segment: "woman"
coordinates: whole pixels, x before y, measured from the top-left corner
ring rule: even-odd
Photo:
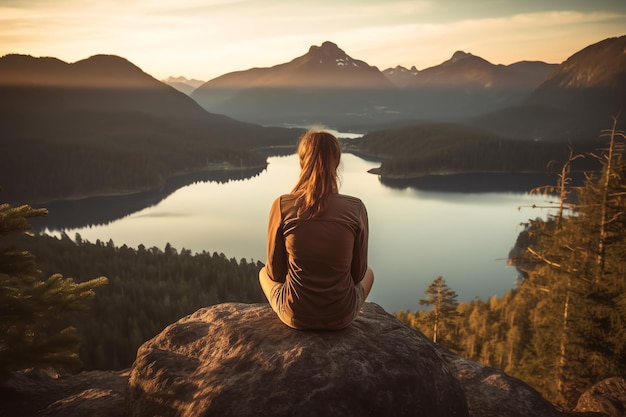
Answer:
[[[309,131],[299,140],[298,151],[301,170],[299,178],[292,192],[276,199],[271,208],[269,218],[266,266],[261,269],[259,276],[261,286],[274,311],[285,324],[296,329],[338,330],[347,327],[356,317],[373,284],[374,276],[367,263],[368,247],[368,219],[366,209],[360,199],[338,193],[338,170],[341,154],[339,142],[333,135],[322,131]]]

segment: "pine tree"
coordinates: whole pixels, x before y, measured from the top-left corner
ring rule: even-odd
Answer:
[[[579,188],[570,186],[571,180],[569,175],[573,161],[584,156],[574,155],[570,147],[568,160],[562,167],[556,186],[545,186],[531,190],[531,194],[540,194],[548,197],[556,194],[559,198],[558,205],[546,206],[557,210],[555,215],[550,216],[548,221],[538,220],[531,221],[527,230],[531,243],[526,248],[527,253],[526,260],[517,264],[526,274],[526,278],[520,286],[523,297],[534,301],[535,305],[530,315],[533,332],[532,338],[524,357],[527,367],[533,369],[528,376],[536,387],[563,403],[565,380],[564,372],[567,366],[567,348],[570,343],[569,327],[573,280],[578,278],[575,265],[577,253],[570,243],[574,218],[566,217],[566,211],[575,212],[577,205],[569,201],[569,195]],[[537,377],[538,369],[542,369],[542,378]],[[525,269],[530,265],[530,273]]]
[[[440,331],[440,325],[446,321],[449,321],[452,317],[456,315],[456,308],[458,304],[456,300],[457,294],[447,286],[442,276],[440,276],[433,281],[425,291],[428,297],[425,299],[419,299],[419,305],[432,305],[430,313],[433,325],[433,342],[437,343]]]
[[[582,240],[585,244],[589,254],[583,269],[587,284],[581,296],[583,309],[579,317],[580,325],[573,330],[578,333],[581,342],[578,348],[582,383],[595,382],[608,376],[626,374],[626,341],[624,337],[626,324],[626,315],[623,308],[626,285],[626,161],[623,156],[626,150],[626,135],[616,129],[618,119],[614,118],[613,128],[604,131],[604,136],[609,138],[608,146],[595,156],[603,167],[598,178],[590,178],[580,194],[580,204],[579,223],[587,233]]]
[[[54,274],[46,280],[42,280],[33,255],[27,251],[19,249],[16,244],[22,236],[31,234],[28,218],[42,216],[48,212],[44,209],[33,209],[28,206],[12,207],[7,204],[0,204],[0,380],[7,376],[9,372],[32,367],[54,367],[58,369],[72,369],[80,364],[77,351],[79,343],[75,328],[64,324],[65,313],[85,309],[84,301],[94,295],[94,289],[107,283],[107,279],[103,277],[80,283],[75,283],[72,278],[65,278],[59,274]]]
[[[624,149],[624,134],[615,128],[618,119],[614,119],[613,128],[605,132],[609,139],[608,147],[595,156],[600,162],[602,169],[599,176],[588,175],[584,185],[577,190],[578,203],[569,205],[573,214],[563,216],[566,195],[563,191],[563,182],[551,190],[559,194],[561,200],[556,215],[546,221],[540,220],[531,221],[527,233],[529,237],[525,256],[515,263],[524,271],[524,278],[519,287],[522,297],[535,300],[536,304],[530,314],[531,340],[525,353],[523,374],[530,376],[528,381],[553,401],[572,407],[582,391],[601,379],[625,372],[625,342],[623,337],[626,318],[623,307],[626,255],[626,198],[625,177],[626,169],[622,156]]]

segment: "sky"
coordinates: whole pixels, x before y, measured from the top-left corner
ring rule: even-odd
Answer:
[[[0,0],[0,56],[12,53],[53,57],[72,63],[100,53],[122,56],[158,80],[180,75],[205,81],[230,72],[282,64],[307,53],[310,47],[328,41],[334,42],[352,58],[362,60],[382,70],[399,65],[409,68],[413,66],[420,70],[442,63],[459,50],[479,56],[493,63],[506,65],[524,60],[560,63],[583,48],[607,38],[626,35],[626,0]]]

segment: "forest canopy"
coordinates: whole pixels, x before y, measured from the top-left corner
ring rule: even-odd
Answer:
[[[567,408],[572,408],[582,392],[598,382],[609,377],[626,375],[626,242],[626,136],[614,127],[603,134],[608,144],[596,152],[584,156],[595,160],[601,165],[596,174],[589,174],[584,186],[574,187],[569,182],[570,163],[582,155],[572,155],[563,163],[557,184],[539,188],[536,192],[559,197],[550,218],[530,220],[519,237],[508,261],[520,271],[517,287],[500,298],[495,296],[486,301],[476,299],[469,303],[460,303],[455,310],[438,318],[438,326],[433,327],[434,313],[425,311],[396,313],[399,319],[432,337],[434,329],[438,329],[438,342],[462,356],[500,369],[530,384],[550,400]]]
[[[24,238],[18,244],[36,255],[38,265],[45,274],[49,271],[61,271],[74,277],[79,281],[88,277],[106,274],[108,282],[88,304],[89,311],[72,317],[71,322],[76,328],[80,337],[80,357],[84,369],[116,370],[130,368],[140,345],[157,334],[168,325],[203,307],[226,302],[261,302],[265,300],[258,283],[258,272],[262,265],[245,259],[237,260],[218,253],[194,253],[183,248],[179,251],[168,244],[162,249],[155,247],[147,248],[142,245],[135,249],[124,245],[117,247],[113,241],[103,242],[98,240],[94,243],[84,240],[77,234],[73,240],[65,234],[59,238],[45,235],[38,235]]]
[[[567,157],[567,146],[562,142],[508,138],[475,128],[455,124],[433,123],[423,123],[416,125],[367,133],[362,139],[353,141],[349,151],[383,160],[381,166],[373,172],[384,177],[395,178],[406,178],[445,174],[466,173],[545,173],[550,160],[564,161]],[[579,152],[596,148],[597,141],[578,141],[575,145]],[[579,169],[592,169],[596,167],[582,160]]]

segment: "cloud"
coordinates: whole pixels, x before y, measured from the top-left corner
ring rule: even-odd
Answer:
[[[356,58],[364,59],[371,64],[380,63],[385,67],[400,64],[406,66],[416,65],[419,70],[438,64],[451,57],[456,50],[463,50],[480,56],[497,64],[507,64],[523,60],[542,60],[553,63],[559,63],[585,46],[608,37],[622,35],[622,23],[626,16],[614,13],[601,12],[589,13],[563,11],[520,14],[495,18],[471,19],[445,23],[418,23],[398,25],[382,25],[345,33],[341,45]]]
[[[542,2],[538,7],[522,2],[502,1],[472,2],[471,6],[458,0],[419,1],[411,0],[386,1],[382,0],[318,0],[314,1],[256,0],[104,0],[97,2],[71,0],[5,1],[0,4],[0,55],[13,52],[56,57],[71,62],[99,53],[121,55],[160,79],[174,74],[203,79],[215,77],[227,72],[283,63],[305,53],[310,45],[318,45],[327,40],[335,42],[350,55],[383,69],[395,65],[415,65],[420,69],[441,63],[457,50],[471,52],[495,63],[509,63],[524,59],[559,62],[583,47],[608,37],[622,35],[626,12],[530,9],[535,7],[556,9],[555,2]],[[560,8],[567,7],[577,2],[558,2]],[[598,1],[598,7],[604,7],[612,2]]]

